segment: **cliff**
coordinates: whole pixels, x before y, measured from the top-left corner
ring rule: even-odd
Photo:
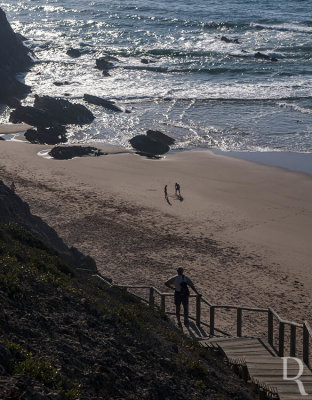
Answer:
[[[14,32],[9,23],[3,10],[0,7],[0,102],[6,102],[10,96],[20,97],[29,92],[30,88],[16,79],[16,74],[19,72],[25,72],[32,62],[32,61],[28,54],[28,49],[23,44],[19,36]]]

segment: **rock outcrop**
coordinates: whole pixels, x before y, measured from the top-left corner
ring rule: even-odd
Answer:
[[[159,131],[148,130],[146,135],[138,135],[129,140],[129,142],[132,146],[139,154],[144,155],[148,155],[152,156],[161,155],[167,153],[170,149],[170,145],[174,144],[175,140],[167,135]]]
[[[67,142],[66,132],[66,128],[61,125],[55,125],[49,128],[38,127],[37,129],[31,129],[27,130],[25,134],[25,138],[31,143],[38,144],[43,144],[54,145],[59,143],[63,143]]]
[[[93,114],[84,105],[71,103],[67,100],[54,98],[47,96],[41,96],[35,95],[35,100],[34,107],[29,106],[25,107],[21,106],[11,112],[10,118],[10,122],[17,123],[23,122],[38,127],[52,127],[58,124],[62,125],[73,124],[82,125],[91,123],[94,118]]]
[[[34,107],[28,106],[20,106],[11,112],[9,121],[13,123],[20,123],[24,122],[25,123],[33,126],[46,127],[50,127],[54,125],[55,121],[51,115],[45,111],[39,109]]]
[[[138,135],[129,140],[129,142],[134,149],[139,153],[145,155],[161,155],[167,153],[170,149],[170,147],[166,144],[164,144],[160,142],[152,140],[152,139],[145,135]]]
[[[53,118],[56,123],[63,124],[75,124],[82,125],[91,123],[94,119],[92,112],[87,109],[84,105],[80,104],[75,104],[63,99],[59,99],[53,98],[49,96],[41,96],[35,95],[35,100],[34,107],[38,109],[42,110],[47,113]]]
[[[123,110],[115,104],[115,102],[98,97],[93,95],[86,94],[85,93],[83,97],[86,102],[96,105],[101,106],[108,109],[112,111],[119,112],[123,112]]]
[[[0,7],[0,102],[6,103],[9,97],[13,96],[17,97],[21,97],[30,91],[30,87],[22,83],[16,79],[16,74],[19,72],[26,72],[33,60],[28,55],[29,50],[23,45],[20,35],[15,34],[8,21],[4,12]]]

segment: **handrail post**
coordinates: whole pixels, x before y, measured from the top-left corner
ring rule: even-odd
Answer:
[[[212,306],[210,308],[210,335],[214,335],[215,316],[215,308],[216,307]]]
[[[196,324],[199,328],[200,327],[201,321],[201,295],[197,295],[196,300]]]
[[[303,360],[305,364],[309,367],[309,332],[306,325],[306,321],[304,321],[303,326]]]
[[[237,336],[240,337],[242,336],[242,308],[237,308]]]
[[[285,327],[284,323],[280,321],[279,324],[279,357],[283,357],[284,355],[284,327]]]
[[[296,357],[296,327],[295,325],[291,325],[290,345],[290,356],[292,357]]]
[[[270,308],[268,310],[268,342],[272,347],[273,345],[273,314]]]
[[[152,287],[150,287],[149,298],[149,304],[151,307],[154,306],[155,302],[154,292],[154,288]]]
[[[165,312],[166,307],[165,300],[165,295],[163,294],[161,294],[161,311],[164,312]]]

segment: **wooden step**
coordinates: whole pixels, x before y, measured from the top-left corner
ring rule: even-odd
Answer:
[[[234,341],[217,341],[218,344],[222,347],[237,347],[248,346],[256,344],[258,344],[262,345],[262,342],[258,339],[238,339]]]

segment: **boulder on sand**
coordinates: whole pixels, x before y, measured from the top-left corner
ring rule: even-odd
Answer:
[[[147,132],[147,137],[148,137],[153,140],[164,144],[167,145],[171,145],[175,143],[175,139],[174,139],[163,133],[159,131],[149,130]]]
[[[71,159],[75,157],[88,156],[98,156],[107,154],[103,152],[99,149],[94,147],[86,146],[57,146],[52,149],[49,153],[49,155],[56,159],[60,159],[64,160],[67,159]]]
[[[151,138],[145,135],[138,135],[129,140],[129,142],[133,148],[143,155],[147,154],[148,155],[159,155],[167,153],[170,149],[170,148],[167,144],[161,143],[162,142],[152,140]]]
[[[86,102],[96,105],[101,106],[113,111],[118,112],[123,112],[123,110],[119,107],[115,105],[115,102],[98,97],[93,95],[86,94],[85,93],[83,97]]]
[[[26,130],[25,137],[29,142],[36,144],[43,144],[54,145],[59,143],[63,143],[67,142],[66,133],[66,128],[60,125],[56,125],[49,128],[38,127],[37,130],[33,129]]]

